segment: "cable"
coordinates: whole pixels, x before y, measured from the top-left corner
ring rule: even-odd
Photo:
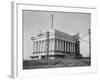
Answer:
[[[84,35],[80,37],[80,38],[84,37],[88,35],[88,33]]]
[[[84,40],[80,38],[80,40],[84,41],[85,42],[89,43],[89,41]]]
[[[85,54],[86,53],[89,53],[88,50],[84,47],[85,46],[81,44],[80,48],[81,47],[83,49],[84,49],[82,52],[83,54],[85,50]]]

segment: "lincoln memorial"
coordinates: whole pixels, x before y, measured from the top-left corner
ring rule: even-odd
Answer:
[[[39,59],[50,58],[48,59],[63,58],[69,58],[67,59],[72,58],[76,58],[80,56],[80,46],[79,35],[78,33],[74,35],[70,35],[66,33],[68,32],[65,33],[55,29],[52,29],[52,30],[41,33],[43,32],[41,32],[37,34],[32,36],[31,38],[33,46],[33,50],[32,53],[34,55],[29,57],[32,59],[37,59],[35,60]]]

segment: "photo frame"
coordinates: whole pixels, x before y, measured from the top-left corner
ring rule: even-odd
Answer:
[[[20,2],[12,2],[11,7],[13,9],[11,10],[11,16],[12,16],[11,21],[12,22],[11,25],[13,26],[11,28],[13,29],[11,31],[12,31],[11,37],[12,36],[12,54],[11,54],[11,57],[12,59],[11,59],[11,75],[13,78],[21,78],[22,77],[54,76],[54,75],[63,75],[63,74],[66,75],[66,74],[72,74],[72,73],[92,73],[92,72],[96,72],[97,68],[96,65],[97,65],[97,59],[96,59],[96,55],[97,53],[95,51],[95,28],[96,28],[96,8],[82,7],[79,6],[79,7],[74,7],[74,6],[59,6],[59,5],[39,5],[40,4],[20,3]],[[28,13],[28,11],[35,11],[35,12],[38,11],[37,13],[33,13],[36,14],[37,16],[42,16],[40,14],[44,14],[42,15],[43,16],[44,15],[51,15],[50,19],[49,20],[52,20],[50,21],[51,22],[49,26],[51,25],[53,27],[54,23],[52,22],[53,21],[53,18],[52,18],[54,15],[51,15],[52,13],[59,16],[62,16],[65,17],[65,16],[63,16],[63,15],[66,15],[67,17],[69,16],[73,16],[72,20],[75,18],[76,19],[75,16],[78,18],[81,18],[79,16],[76,16],[76,15],[74,16],[72,13],[78,14],[89,14],[89,18],[88,19],[90,20],[86,22],[89,22],[90,28],[91,29],[91,33],[90,34],[91,37],[88,38],[90,39],[89,45],[91,46],[89,47],[89,52],[90,52],[90,65],[89,66],[82,66],[81,68],[80,66],[75,66],[74,68],[72,65],[71,67],[59,67],[59,68],[56,68],[58,66],[51,68],[48,67],[44,69],[44,68],[40,69],[41,67],[38,66],[39,68],[33,69],[33,65],[31,69],[28,69],[28,67],[25,67],[26,69],[24,70],[24,68],[23,69],[24,61],[23,61],[25,56],[24,52],[25,53],[25,50],[27,50],[27,48],[26,47],[27,46],[24,39],[25,39],[25,36],[26,34],[24,34],[26,29],[26,32],[28,34],[27,31],[29,29],[29,26],[25,29],[25,25],[27,25],[28,24],[28,21],[29,21],[29,24],[30,24],[31,20],[28,20],[28,17],[26,17],[29,14],[29,15],[31,15],[32,18],[32,15],[30,14],[30,12]],[[38,23],[39,25],[40,21],[38,21],[40,18],[38,17],[33,16],[33,18],[35,17],[35,19],[34,20],[32,19],[34,21],[37,19],[38,22],[35,23]],[[59,17],[59,21],[61,20],[61,22],[64,22],[65,18],[64,18],[64,20],[61,19],[61,17]],[[58,25],[59,23],[57,23],[57,20],[58,18],[55,19],[56,22],[55,22],[55,26]],[[64,34],[64,33],[62,33],[60,31],[57,31],[59,34]],[[65,28],[59,28],[59,30],[62,29],[64,31]],[[31,39],[33,40],[34,37],[30,37],[30,41]],[[33,57],[30,58],[30,60],[33,60]],[[66,15],[66,13],[69,13],[68,16]],[[25,20],[26,20],[27,24],[25,24]],[[45,20],[45,19],[41,18],[42,20]],[[73,23],[75,23],[75,21],[73,21]],[[62,24],[65,25],[66,23]],[[41,13],[38,13],[40,11]],[[87,16],[84,16],[84,17],[87,17]],[[69,17],[69,19],[72,17]],[[35,28],[38,28],[38,27],[35,27]],[[34,28],[31,28],[30,30]],[[72,29],[72,31],[75,31]],[[65,50],[65,47],[64,47],[64,50]],[[62,14],[59,13],[61,12]],[[43,17],[46,18],[45,16]],[[26,13],[27,15],[25,15]],[[37,15],[37,14],[39,14],[39,15]],[[83,17],[81,19],[83,19]],[[44,24],[42,24],[40,26]],[[42,26],[42,28],[44,27]],[[73,48],[73,50],[75,49]],[[26,55],[26,57],[28,56]],[[48,59],[47,60],[49,62]],[[80,23],[83,24],[80,22]],[[45,57],[48,58],[48,57]],[[24,27],[23,26],[24,25]],[[40,32],[41,33],[41,31]],[[34,32],[32,34],[34,33]],[[51,63],[52,64],[52,62]]]

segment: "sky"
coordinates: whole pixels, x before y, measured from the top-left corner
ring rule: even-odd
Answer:
[[[53,14],[54,15],[53,20],[53,28],[61,31],[71,35],[74,35],[78,33],[80,34],[80,38],[81,37],[88,33],[89,26],[90,28],[91,26],[91,14],[87,13],[77,13],[73,12],[75,13],[71,12],[56,12],[38,11],[24,10],[23,13],[23,24],[24,40],[23,38],[24,42],[24,49],[23,58],[25,59],[29,59],[29,56],[32,56],[32,52],[33,48],[32,50],[33,46],[32,48],[32,42],[30,38],[36,34],[41,30],[43,32],[47,30],[50,30],[52,26],[52,19],[51,15]],[[89,54],[89,42],[88,44],[89,39],[89,35],[86,36],[82,38],[83,40],[80,40],[80,53],[84,56],[88,56]],[[83,41],[84,39],[86,41]]]

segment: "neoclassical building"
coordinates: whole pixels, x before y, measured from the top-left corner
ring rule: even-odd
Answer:
[[[47,58],[51,59],[58,58],[75,58],[80,56],[80,45],[79,38],[79,34],[74,35],[70,35],[63,32],[59,31],[55,29],[48,31],[42,34],[43,33],[39,33],[39,34],[32,37],[31,38],[31,39],[33,43],[33,56],[30,56],[30,58],[35,59],[42,59]]]

